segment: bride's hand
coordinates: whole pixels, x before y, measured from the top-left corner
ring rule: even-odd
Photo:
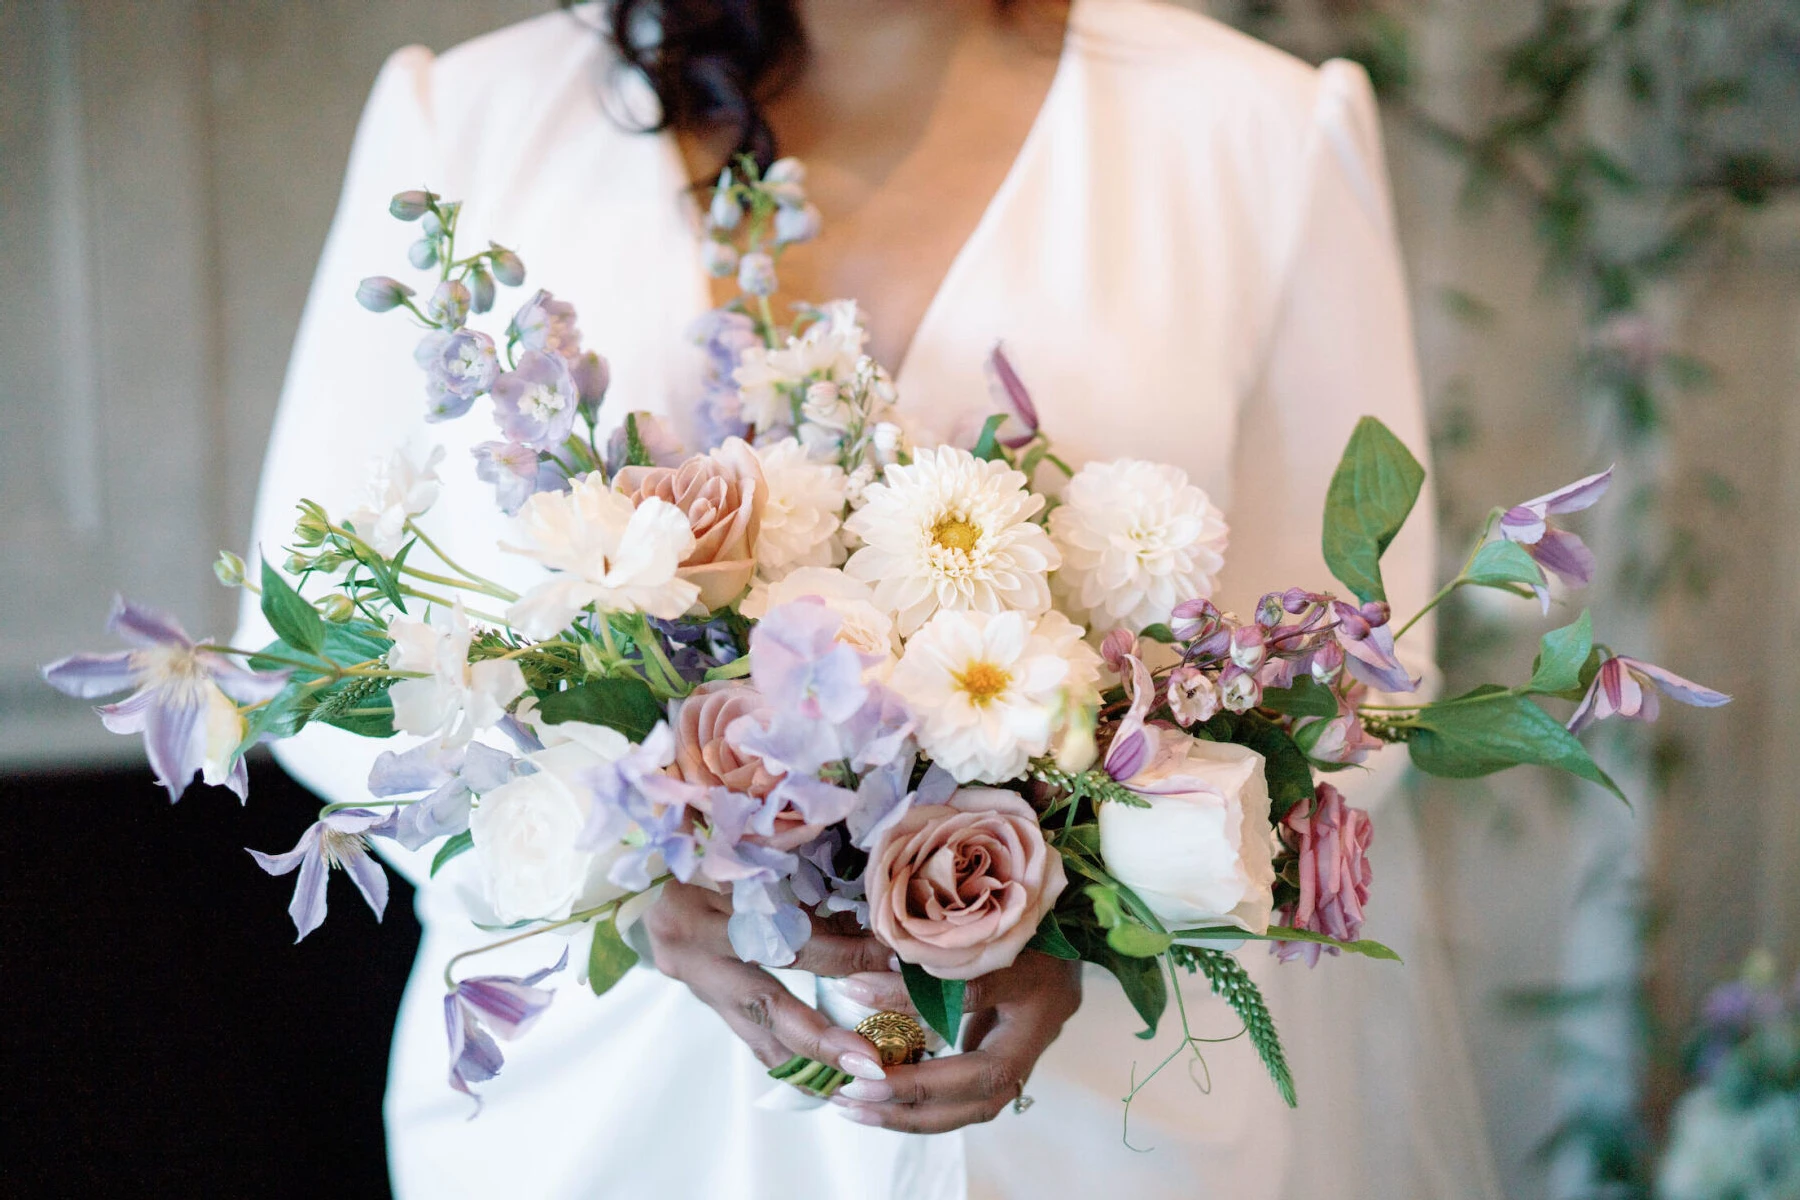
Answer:
[[[880,1080],[883,1076],[874,1046],[856,1033],[834,1026],[813,1008],[794,997],[779,981],[760,967],[741,961],[731,948],[726,930],[732,907],[729,897],[701,888],[670,881],[644,918],[658,971],[681,982],[718,1013],[766,1066],[777,1066],[796,1054],[827,1063],[863,1080]],[[824,977],[888,971],[892,952],[870,936],[842,936],[815,924],[815,930],[792,966]]]
[[[963,1035],[964,1052],[910,1066],[889,1067],[884,1080],[859,1080],[843,1087],[833,1099],[853,1121],[916,1134],[943,1132],[992,1119],[1022,1095],[1029,1073],[1081,1002],[1080,964],[1027,950],[1009,967],[968,982],[963,1007],[970,1016]],[[846,992],[852,999],[874,1008],[914,1012],[900,975],[884,972],[859,976],[847,982]]]

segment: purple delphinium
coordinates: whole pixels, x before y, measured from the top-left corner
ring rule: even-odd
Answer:
[[[555,354],[529,349],[521,357],[517,369],[499,375],[492,387],[495,419],[508,439],[547,451],[559,445],[570,435],[578,410],[579,396],[566,362]]]
[[[470,289],[461,280],[443,280],[434,290],[426,305],[426,317],[444,329],[454,329],[462,326],[468,315],[473,299]]]
[[[328,870],[341,866],[350,876],[379,921],[383,915],[388,896],[388,883],[384,871],[368,852],[367,836],[391,817],[362,807],[328,813],[308,828],[291,851],[273,855],[254,850],[247,851],[268,874],[279,876],[300,869],[289,910],[297,931],[296,942],[303,939],[324,921],[327,911]]]
[[[1655,721],[1659,711],[1658,691],[1681,703],[1702,708],[1718,707],[1731,702],[1729,695],[1704,687],[1655,665],[1628,656],[1615,656],[1602,663],[1586,694],[1568,724],[1569,731],[1578,733],[1591,723],[1616,715],[1626,719],[1646,722]]]
[[[1605,471],[1586,477],[1550,493],[1526,501],[1507,510],[1500,518],[1499,531],[1502,537],[1519,545],[1543,568],[1559,577],[1570,587],[1585,587],[1592,579],[1596,563],[1592,552],[1577,535],[1550,525],[1547,517],[1580,511],[1592,506],[1603,496],[1610,484],[1613,467]]]
[[[457,747],[431,740],[402,753],[384,751],[374,762],[368,781],[369,791],[379,799],[426,792],[422,799],[399,808],[390,827],[370,831],[379,836],[390,836],[408,850],[417,850],[436,837],[458,834],[468,828],[473,798],[501,786],[511,778],[515,760],[507,752],[476,742]]]
[[[240,729],[232,702],[253,703],[270,699],[286,684],[286,673],[252,672],[215,653],[200,649],[171,616],[116,596],[106,628],[134,648],[111,654],[75,654],[45,666],[41,671],[47,683],[68,695],[90,699],[136,688],[127,699],[97,708],[106,727],[116,734],[142,733],[150,764],[173,802],[178,800],[194,777],[208,766],[208,717],[229,708],[233,729]],[[247,797],[247,770],[240,756],[223,776],[207,779],[230,788],[241,800]]]
[[[499,372],[499,365],[492,339],[479,331],[462,328],[451,331],[436,330],[426,334],[415,349],[415,361],[426,373],[428,420],[435,422],[453,419],[466,413],[475,399],[494,385]]]
[[[566,948],[556,964],[524,976],[479,976],[459,981],[445,996],[445,1017],[450,1059],[449,1085],[476,1101],[471,1119],[481,1111],[481,1099],[470,1086],[496,1078],[504,1060],[495,1038],[511,1041],[523,1036],[542,1016],[554,999],[554,991],[539,986],[547,977],[566,968],[568,953]]]
[[[496,503],[507,516],[515,515],[533,495],[539,492],[567,490],[568,477],[555,461],[542,457],[537,450],[521,443],[496,440],[478,444],[473,449],[477,478],[494,486]]]
[[[609,361],[594,351],[585,351],[568,362],[570,376],[576,388],[580,411],[591,424],[611,386],[611,370]]]
[[[525,349],[552,354],[571,364],[581,355],[581,338],[574,307],[569,302],[556,300],[548,291],[540,289],[517,311],[508,330]]]

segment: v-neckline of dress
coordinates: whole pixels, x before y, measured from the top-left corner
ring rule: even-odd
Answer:
[[[977,222],[951,259],[921,315],[891,376],[902,395],[910,370],[935,323],[943,319],[941,315],[983,243],[990,239],[1040,142],[1046,139],[1054,110],[1067,87],[1084,10],[1095,0],[1071,0],[1058,59],[1049,85],[1006,172],[984,206]],[[699,230],[703,216],[688,181],[685,159],[672,129],[658,133],[665,172],[682,196],[689,251],[689,272],[698,298],[691,315],[694,319],[713,309],[711,285],[701,254],[701,239],[692,231]]]

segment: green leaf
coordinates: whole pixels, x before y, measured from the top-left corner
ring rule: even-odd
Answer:
[[[708,669],[705,673],[705,681],[709,682],[741,678],[749,675],[751,668],[751,657],[746,653],[735,660]]]
[[[1264,689],[1260,706],[1290,716],[1336,717],[1338,710],[1338,700],[1335,692],[1308,675],[1302,675],[1288,688]]]
[[[445,864],[472,848],[473,842],[472,833],[467,829],[447,839],[434,856],[430,869],[430,876],[434,877]]]
[[[1312,803],[1316,794],[1311,764],[1291,735],[1277,725],[1252,713],[1246,713],[1236,718],[1228,740],[1256,751],[1263,756],[1265,778],[1271,801],[1270,818],[1277,825],[1295,805]]]
[[[1360,419],[1329,485],[1324,516],[1322,546],[1326,562],[1335,577],[1363,601],[1387,599],[1379,568],[1380,558],[1403,525],[1418,496],[1425,477],[1424,469],[1391,431],[1373,417]]]
[[[1402,962],[1401,956],[1380,942],[1369,939],[1350,941],[1336,939],[1326,935],[1279,925],[1270,925],[1264,934],[1256,934],[1234,926],[1195,928],[1174,931],[1172,936],[1178,939],[1213,941],[1302,941],[1331,946],[1360,955],[1386,961]]]
[[[989,416],[984,423],[979,436],[972,450],[972,454],[979,459],[991,461],[1002,457],[1002,451],[998,441],[998,430],[1008,416],[1003,413],[996,413]]]
[[[1474,778],[1521,764],[1536,764],[1560,769],[1606,788],[1623,800],[1624,794],[1566,728],[1531,700],[1501,690],[1481,689],[1467,696],[1426,706],[1413,720],[1414,730],[1407,743],[1414,764],[1427,773],[1450,778]]]
[[[1080,955],[1061,930],[1055,911],[1046,913],[1037,930],[1025,947],[1064,960],[1078,960]]]
[[[1509,589],[1513,585],[1540,586],[1545,583],[1543,571],[1524,549],[1516,543],[1498,538],[1481,546],[1463,577],[1464,581],[1473,585]]]
[[[1168,625],[1160,622],[1150,624],[1140,631],[1139,637],[1165,644],[1173,644],[1176,640],[1175,635]]]
[[[265,558],[262,564],[261,584],[262,592],[261,610],[276,634],[291,647],[316,655],[322,652],[325,635],[325,623],[316,609],[297,592]]]
[[[1083,892],[1092,901],[1096,920],[1101,929],[1110,931],[1125,920],[1124,909],[1117,889],[1107,885],[1096,884],[1084,887]]]
[[[1538,694],[1558,694],[1580,688],[1583,668],[1593,650],[1591,613],[1584,609],[1579,618],[1569,625],[1543,634],[1528,689]]]
[[[602,725],[618,730],[634,742],[642,742],[665,716],[664,710],[647,684],[636,678],[623,676],[590,681],[559,692],[540,693],[539,712],[546,723],[555,724],[571,721]]]
[[[1284,1101],[1290,1108],[1298,1106],[1295,1087],[1278,1034],[1259,989],[1235,957],[1223,951],[1194,947],[1179,947],[1170,954],[1176,961],[1204,973],[1215,993],[1223,998],[1238,1016]]]
[[[639,956],[623,939],[617,930],[615,918],[610,916],[596,921],[588,959],[588,984],[595,995],[602,995],[621,979],[639,960]]]
[[[1113,950],[1099,930],[1077,925],[1066,932],[1084,960],[1104,967],[1118,980],[1125,995],[1147,1027],[1135,1036],[1143,1040],[1154,1038],[1161,1017],[1167,1005],[1167,986],[1160,959],[1128,957]]]
[[[1172,936],[1166,933],[1158,932],[1131,921],[1124,921],[1108,929],[1106,935],[1107,944],[1120,954],[1134,958],[1154,958],[1161,955],[1173,941]]]
[[[1100,856],[1099,828],[1097,823],[1089,822],[1075,825],[1062,832],[1058,840],[1059,847],[1066,851],[1071,850],[1084,855],[1088,858],[1098,860]]]
[[[952,1046],[957,1043],[965,986],[964,981],[939,979],[915,964],[902,962],[902,972],[913,1006],[930,1027]]]

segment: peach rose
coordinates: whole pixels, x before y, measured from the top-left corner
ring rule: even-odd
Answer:
[[[959,788],[946,804],[912,807],[876,841],[865,876],[874,934],[905,960],[942,979],[971,979],[1011,965],[1067,884],[1061,856],[1047,846],[1032,808],[1015,793],[997,788]]]
[[[636,504],[653,495],[676,506],[687,516],[696,542],[693,551],[684,559],[678,574],[700,587],[700,602],[710,611],[723,607],[747,588],[753,575],[755,546],[768,493],[759,458],[748,443],[734,437],[707,455],[691,457],[676,467],[637,466],[620,469],[613,486]]]
[[[760,723],[767,708],[762,696],[748,682],[717,681],[700,685],[678,707],[674,727],[676,750],[669,772],[688,783],[707,788],[722,787],[764,800],[784,776],[771,771],[760,757],[739,749],[729,736],[732,725],[742,719]],[[750,833],[746,839],[787,851],[803,845],[822,833],[825,826],[806,823],[797,811],[785,806],[775,814],[773,834],[765,837]],[[691,802],[699,811],[711,816],[710,796],[703,795]]]

